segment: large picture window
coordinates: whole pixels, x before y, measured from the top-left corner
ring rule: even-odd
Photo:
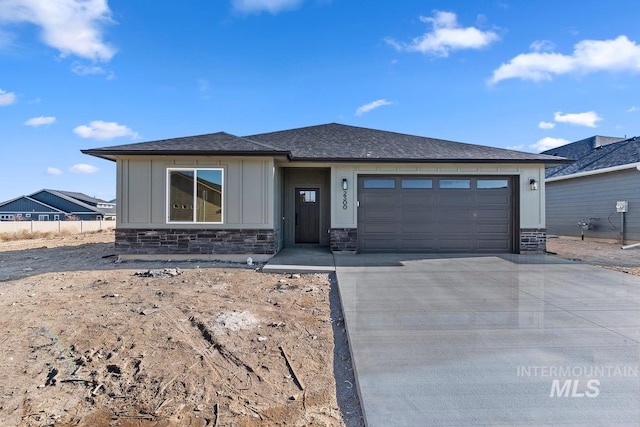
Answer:
[[[178,222],[223,223],[223,169],[192,169],[168,169],[168,222]]]

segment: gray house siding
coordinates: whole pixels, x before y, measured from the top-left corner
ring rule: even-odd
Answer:
[[[33,201],[26,198],[21,198],[6,204],[0,207],[0,211],[5,212],[14,213],[29,213],[33,212],[38,213],[59,213],[60,211],[55,209]]]
[[[554,235],[579,237],[583,231],[586,238],[616,239],[620,236],[621,214],[616,212],[616,201],[624,200],[629,202],[629,212],[625,214],[625,240],[640,240],[640,172],[635,168],[626,170],[557,181],[547,181],[546,186],[546,218],[548,233]],[[593,229],[583,230],[577,224],[582,221],[589,221],[592,225]]]

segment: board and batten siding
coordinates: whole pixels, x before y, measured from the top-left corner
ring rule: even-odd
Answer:
[[[583,230],[577,224],[583,220],[590,221],[595,226],[592,230],[584,230],[585,238],[616,239],[620,234],[621,214],[616,212],[616,201],[629,201],[629,209],[625,216],[625,239],[640,241],[640,172],[635,168],[620,171],[547,182],[546,187],[547,223],[548,233],[554,235],[580,237]]]
[[[167,223],[167,170],[173,168],[223,168],[223,224],[214,224],[198,223],[196,227],[204,229],[274,229],[274,164],[272,158],[181,158],[151,157],[146,158],[132,157],[125,157],[117,159],[117,191],[118,195],[117,214],[117,228],[194,229],[194,224]]]

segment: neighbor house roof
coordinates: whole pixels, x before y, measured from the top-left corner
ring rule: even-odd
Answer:
[[[623,166],[636,167],[640,160],[640,138],[633,137],[629,139],[595,136],[542,152],[544,154],[561,156],[575,160],[575,162],[546,169],[546,179],[554,179],[582,174],[604,172]]]
[[[235,155],[239,154],[256,155],[286,155],[291,161],[339,161],[360,162],[364,161],[395,162],[456,162],[491,163],[500,162],[523,163],[563,163],[567,160],[554,156],[529,153],[398,133],[332,123],[327,124],[241,137],[236,137],[222,132],[212,134],[93,149],[81,150],[84,153],[112,160],[119,155]]]
[[[34,203],[42,206],[62,213],[73,214],[85,214],[90,213],[113,215],[116,213],[115,207],[111,208],[99,208],[95,205],[99,203],[109,203],[99,199],[93,198],[82,193],[47,189],[43,189],[26,196],[22,196],[0,203],[0,207],[6,206],[19,200],[23,200],[30,203]],[[61,198],[70,204],[66,207],[73,206],[73,209],[63,208],[65,203],[60,201]],[[54,196],[60,199],[52,198],[51,196]]]

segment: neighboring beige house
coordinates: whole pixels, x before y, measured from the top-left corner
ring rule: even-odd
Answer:
[[[383,252],[414,252],[517,253],[544,250],[546,241],[544,167],[566,163],[564,158],[527,153],[331,123],[322,125],[242,137],[219,133],[84,150],[88,154],[117,162],[117,216],[116,251],[122,255],[186,254],[222,256],[232,254],[252,255],[256,260],[269,258],[284,247],[299,245],[325,246],[334,251]]]

